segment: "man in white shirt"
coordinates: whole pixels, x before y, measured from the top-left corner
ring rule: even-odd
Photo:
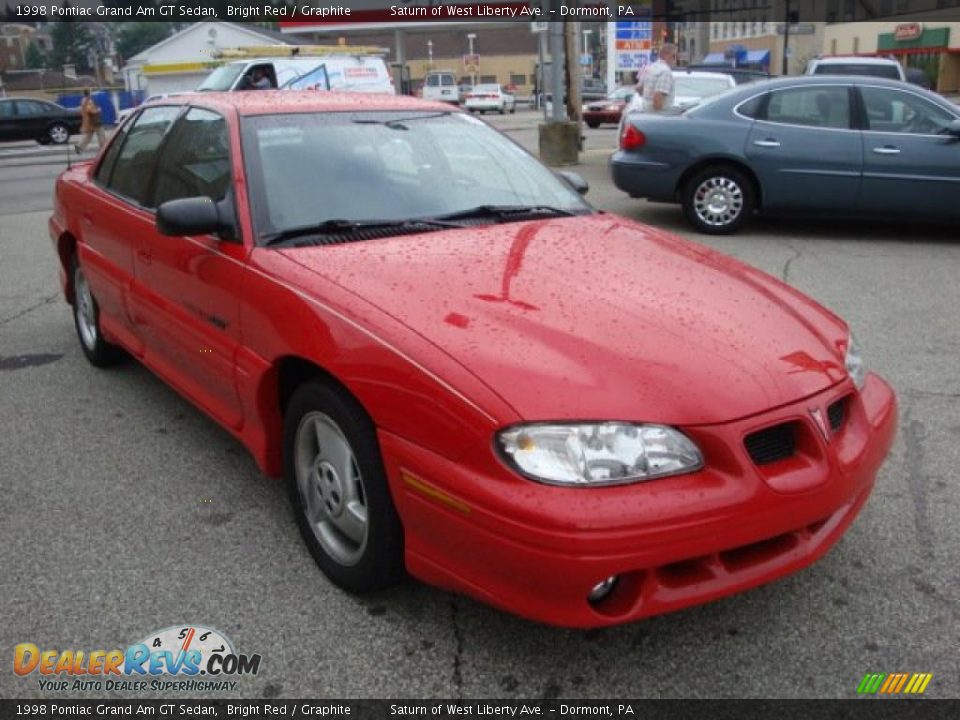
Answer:
[[[676,63],[677,49],[673,43],[664,43],[660,49],[658,60],[645,68],[641,75],[636,88],[636,93],[629,106],[626,114],[638,111],[650,113],[658,113],[670,110],[674,106],[675,88],[673,73],[673,67]]]

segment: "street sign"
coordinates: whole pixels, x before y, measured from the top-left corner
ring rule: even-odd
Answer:
[[[617,71],[636,71],[650,63],[652,47],[652,22],[647,19],[636,21],[617,21],[615,32],[616,66]],[[645,12],[641,17],[645,16],[649,18],[649,8],[642,8]]]
[[[463,54],[463,66],[466,73],[471,74],[475,74],[478,70],[480,62],[480,58],[479,54]]]

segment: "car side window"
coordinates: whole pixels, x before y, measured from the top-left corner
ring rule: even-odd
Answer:
[[[94,174],[94,178],[97,183],[102,186],[109,186],[110,179],[125,138],[127,133],[125,129],[121,127],[113,136],[110,140],[110,144]]]
[[[220,115],[211,111],[192,107],[174,126],[159,162],[151,208],[174,199],[204,196],[220,202],[225,196],[229,188],[231,178],[228,133],[225,119]]]
[[[14,117],[14,107],[12,101],[0,101],[0,119],[10,119]]]
[[[765,119],[770,122],[826,128],[845,129],[850,128],[850,106],[848,89],[844,86],[804,86],[771,91]]]
[[[16,100],[18,116],[33,116],[43,114],[45,110],[44,106],[40,103],[32,101]]]
[[[766,95],[767,94],[761,94],[741,104],[736,110],[742,115],[749,118],[757,119],[760,115]]]
[[[860,91],[866,115],[868,130],[879,132],[934,135],[940,133],[948,127],[955,118],[949,112],[933,103],[912,93],[889,88],[861,86]]]
[[[108,189],[141,205],[145,204],[150,179],[157,157],[157,151],[172,123],[183,108],[176,106],[159,106],[144,109],[130,129],[112,169],[107,185]]]

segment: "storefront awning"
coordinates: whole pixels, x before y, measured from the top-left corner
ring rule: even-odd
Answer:
[[[746,56],[743,62],[747,64],[764,66],[768,66],[770,63],[770,54],[769,50],[753,50],[747,52]]]

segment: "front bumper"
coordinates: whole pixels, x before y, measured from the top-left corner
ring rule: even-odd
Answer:
[[[595,627],[626,622],[707,602],[793,573],[820,558],[845,532],[869,496],[876,474],[892,444],[896,427],[896,399],[890,386],[872,373],[860,393],[847,381],[811,398],[756,416],[721,425],[682,428],[701,446],[707,465],[697,473],[632,485],[606,488],[557,488],[517,478],[487,448],[482,460],[456,463],[381,430],[380,438],[392,492],[405,528],[407,570],[424,581],[469,595],[513,613],[541,622],[572,627]],[[790,421],[801,424],[805,438],[795,457],[761,467],[754,465],[744,449],[743,437],[759,428]],[[843,426],[827,441],[811,418],[813,408],[823,409],[846,396],[848,412]],[[586,598],[593,585],[614,574],[620,578],[612,593],[597,604]]]
[[[619,124],[621,117],[621,111],[605,110],[588,110],[583,112],[583,119],[585,123],[614,124]]]

